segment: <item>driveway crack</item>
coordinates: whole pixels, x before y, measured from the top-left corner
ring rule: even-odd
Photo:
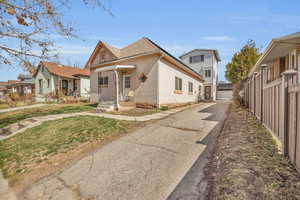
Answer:
[[[178,152],[168,148],[156,145],[146,144],[134,142],[134,144],[143,146],[157,148],[164,151],[171,153],[178,154]]]
[[[185,131],[198,132],[202,131],[202,129],[194,129],[181,127],[169,125],[167,125],[163,127],[165,127],[172,128]]]

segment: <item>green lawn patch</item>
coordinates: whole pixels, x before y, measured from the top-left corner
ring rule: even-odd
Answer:
[[[95,109],[96,105],[95,104],[85,103],[80,103],[76,104],[52,104],[45,106],[41,107],[31,108],[15,111],[3,113],[0,114],[0,128],[2,128],[14,123],[18,122],[24,119],[41,116],[56,114],[62,114],[79,112],[88,111]]]
[[[20,175],[30,172],[33,166],[45,162],[55,155],[62,154],[70,151],[82,144],[98,141],[102,141],[113,136],[120,134],[125,133],[127,129],[132,123],[128,122],[91,116],[78,116],[74,117],[61,119],[46,122],[41,125],[28,130],[13,137],[0,142],[0,167],[3,173],[4,177],[8,179],[11,184],[15,183],[18,179]]]

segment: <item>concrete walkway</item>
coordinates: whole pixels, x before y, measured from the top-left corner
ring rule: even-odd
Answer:
[[[17,200],[16,196],[15,195],[11,189],[9,187],[7,182],[3,177],[0,171],[0,199],[7,200]]]
[[[21,199],[31,200],[40,199],[73,200],[77,199],[114,200],[165,200],[178,184],[189,170],[193,164],[206,148],[206,145],[202,141],[218,123],[218,121],[210,120],[212,114],[202,111],[213,104],[202,104],[150,124],[104,146],[80,160],[54,174],[44,178],[32,184],[20,195]]]
[[[134,116],[117,115],[105,113],[99,113],[83,112],[77,113],[63,114],[51,115],[36,117],[29,118],[13,124],[8,126],[4,128],[0,128],[0,140],[3,140],[9,138],[30,128],[32,128],[42,124],[43,122],[65,118],[77,116],[91,116],[102,117],[120,120],[131,121],[137,121],[141,122],[146,121],[158,119],[161,119],[170,115],[181,111],[188,108],[198,106],[196,105],[190,105],[192,106],[182,107],[178,108],[153,114],[143,116],[133,117]],[[213,104],[204,104],[208,106]]]
[[[4,109],[0,109],[0,113],[9,112],[14,111],[21,110],[25,109],[30,108],[40,107],[48,105],[49,104],[32,104],[34,105],[22,106],[12,108]]]

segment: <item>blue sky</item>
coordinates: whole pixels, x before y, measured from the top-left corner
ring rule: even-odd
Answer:
[[[224,76],[225,66],[231,59],[232,55],[237,51],[250,39],[255,40],[258,47],[263,50],[272,38],[300,31],[300,1],[259,0],[245,1],[230,0],[216,1],[207,1],[191,0],[187,1],[155,0],[150,1],[132,0],[105,0],[105,5],[111,8],[113,16],[99,8],[92,9],[86,7],[79,1],[74,1],[69,9],[64,10],[66,17],[66,21],[74,25],[80,39],[67,40],[53,34],[53,38],[60,53],[60,61],[64,64],[80,63],[84,65],[99,39],[117,47],[123,47],[145,36],[151,39],[174,55],[179,56],[184,53],[195,48],[210,48],[217,49],[221,55],[220,72],[219,76],[221,80],[225,80]],[[3,65],[0,69],[0,81],[11,80],[16,78],[19,73],[24,73],[20,67],[16,66],[9,69]]]

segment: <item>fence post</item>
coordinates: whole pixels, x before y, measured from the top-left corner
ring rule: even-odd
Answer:
[[[261,67],[260,72],[261,70],[260,74],[261,72],[261,80],[260,78],[261,84],[261,92],[260,90],[261,94],[261,113],[260,117],[261,116],[260,120],[263,125],[263,113],[264,115],[263,111],[264,107],[263,108],[264,102],[264,95],[263,91],[264,87],[264,74],[265,70],[267,67],[267,65],[266,64],[262,64]]]
[[[288,149],[289,143],[288,145],[289,135],[288,125],[289,115],[289,101],[288,88],[292,83],[291,81],[294,75],[298,72],[292,69],[290,69],[282,73],[282,114],[283,118],[281,121],[282,125],[283,137],[283,154],[286,156],[288,156]]]
[[[254,96],[253,109],[254,116],[256,116],[256,98],[257,100],[256,95],[256,80],[257,72],[254,72],[253,79],[253,94]]]

